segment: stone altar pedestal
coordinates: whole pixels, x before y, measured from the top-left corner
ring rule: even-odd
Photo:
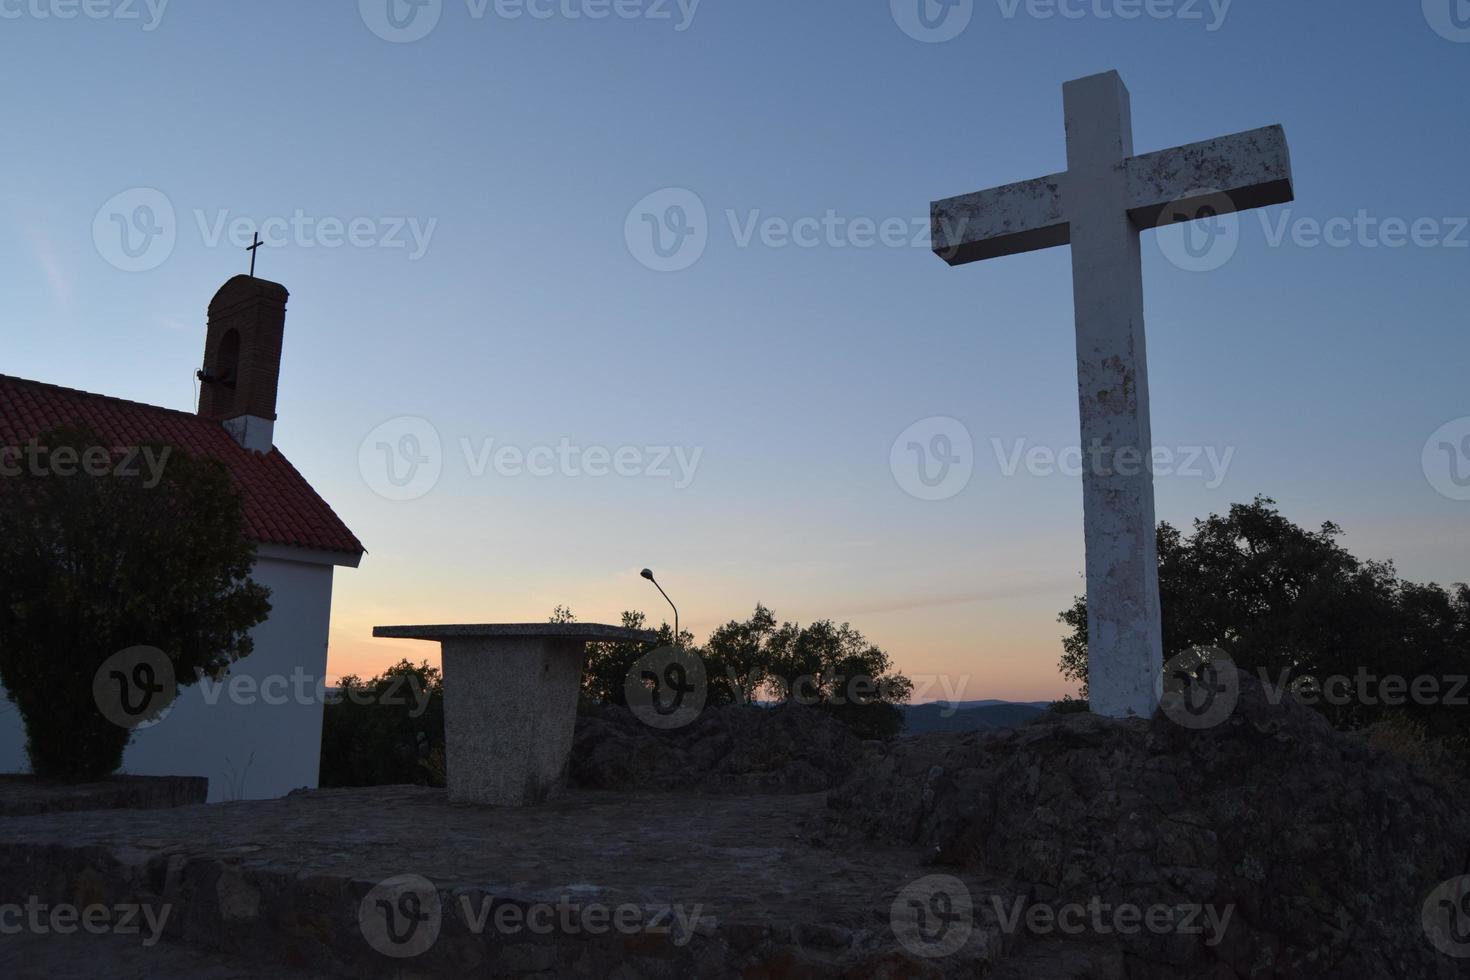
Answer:
[[[545,801],[561,784],[570,754],[587,642],[654,642],[656,633],[600,624],[514,624],[375,627],[374,637],[439,641],[442,649],[446,751],[446,775],[450,802],[523,807]]]

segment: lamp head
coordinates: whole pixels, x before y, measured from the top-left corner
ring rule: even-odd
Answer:
[[[653,581],[655,576],[650,568],[644,568],[640,573],[643,578]]]

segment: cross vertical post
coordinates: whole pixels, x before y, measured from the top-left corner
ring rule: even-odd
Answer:
[[[1133,155],[1130,97],[1116,72],[1067,82],[1063,87],[1068,167],[1067,178],[1083,467],[1089,659],[1089,693],[1095,714],[1150,717],[1157,706],[1162,675],[1162,633],[1157,572],[1152,451],[1144,325],[1140,233],[1129,218],[1128,161]]]
[[[257,251],[263,244],[260,240],[258,230],[254,235],[253,244],[245,249],[251,253],[250,270],[249,276],[254,277],[255,273],[256,259]]]

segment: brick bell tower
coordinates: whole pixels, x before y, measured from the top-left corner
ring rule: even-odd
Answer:
[[[197,373],[201,383],[198,415],[219,421],[243,447],[266,454],[273,448],[273,429],[288,290],[282,285],[246,275],[238,275],[223,285],[210,302],[203,368]]]

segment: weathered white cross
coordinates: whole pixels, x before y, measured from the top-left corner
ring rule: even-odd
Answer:
[[[1140,229],[1293,200],[1289,154],[1283,128],[1274,126],[1134,157],[1129,94],[1116,71],[1067,82],[1063,87],[1068,171],[936,202],[932,206],[933,249],[950,266],[1053,246],[1071,244],[1084,482],[1089,688],[1092,712],[1112,717],[1151,716],[1159,701],[1162,681],[1162,653],[1140,246]]]

